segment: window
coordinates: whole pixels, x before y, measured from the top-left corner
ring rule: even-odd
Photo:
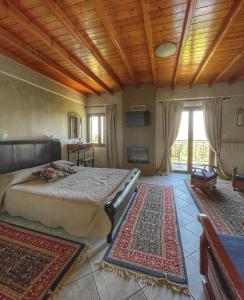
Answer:
[[[99,145],[104,145],[105,143],[104,135],[105,131],[104,128],[105,118],[105,114],[103,113],[92,113],[87,115],[87,134],[88,142]]]

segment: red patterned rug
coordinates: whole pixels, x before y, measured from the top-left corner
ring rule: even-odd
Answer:
[[[244,235],[244,193],[232,190],[231,183],[220,181],[217,184],[216,189],[203,192],[199,189],[192,189],[189,181],[185,181],[188,188],[200,211],[208,215],[213,225],[218,233],[233,234]]]
[[[173,290],[187,294],[188,293],[187,284],[187,278],[181,241],[174,200],[173,190],[169,186],[146,184],[141,184],[137,193],[131,204],[129,209],[101,263],[98,264],[101,269],[116,271],[119,275],[136,279],[140,279],[148,284],[165,284],[172,288]]]
[[[77,267],[82,257],[88,249],[86,245],[48,235],[3,222],[0,222],[0,300],[46,299],[50,296],[53,297],[64,284],[71,272]]]

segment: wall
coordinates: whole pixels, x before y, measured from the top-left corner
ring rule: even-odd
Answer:
[[[223,103],[222,128],[222,151],[221,155],[226,165],[226,172],[231,174],[231,168],[230,166],[235,164],[239,165],[240,157],[236,154],[234,157],[232,162],[230,164],[231,154],[224,149],[236,149],[235,152],[240,153],[239,148],[242,149],[244,142],[244,127],[236,127],[236,112],[238,108],[244,108],[244,85],[243,81],[240,81],[230,86],[224,83],[219,83],[210,88],[206,85],[198,85],[190,89],[187,87],[177,87],[176,89],[172,90],[168,88],[162,88],[158,89],[156,98],[157,102],[165,100],[177,100],[198,99],[200,100],[205,97],[212,97],[216,96],[223,97],[227,97]],[[233,143],[237,145],[234,146],[229,145]],[[161,149],[156,149],[157,153]],[[189,102],[190,104],[193,102]]]
[[[69,133],[69,127],[68,112],[76,112],[82,116],[83,124],[83,135],[85,132],[85,108],[86,98],[75,92],[33,71],[10,60],[0,57],[0,132],[7,133],[9,139],[28,139],[43,138],[44,135],[54,135],[55,138],[61,139],[62,145],[62,157],[67,158],[67,153],[65,145],[68,141]]]
[[[131,137],[126,137],[126,141],[123,136],[124,126],[123,122],[124,118],[124,114],[123,110],[128,109],[124,107],[125,101],[129,106],[132,104],[148,104],[151,110],[154,106],[156,91],[151,85],[144,85],[139,88],[133,87],[127,87],[122,90],[124,91],[116,92],[112,95],[105,93],[100,96],[92,95],[88,97],[87,104],[87,112],[105,112],[105,105],[113,104],[117,104],[117,120],[116,124],[117,128],[117,138],[119,163],[119,167],[122,168],[128,167],[124,160],[124,153],[127,143],[130,139],[130,138],[134,139],[131,134]],[[107,167],[107,162],[106,147],[96,147],[95,150],[95,166],[100,167]],[[151,161],[154,162],[154,130],[153,132],[155,118],[154,117],[154,109],[151,116],[152,123],[151,121],[150,134],[137,135],[140,139],[140,135],[144,140],[146,136],[146,138],[150,140],[150,153]]]
[[[231,99],[224,100],[223,111],[223,117],[222,138],[223,142],[244,142],[244,127],[236,128],[236,110],[241,107],[244,107],[244,86],[243,82],[239,82],[230,86],[223,83],[216,84],[210,88],[206,85],[198,85],[191,89],[187,87],[178,87],[173,90],[169,88],[158,88],[156,95],[153,91],[152,86],[148,85],[144,85],[139,88],[133,87],[127,87],[123,89],[123,91],[115,93],[114,95],[104,94],[100,97],[93,95],[88,97],[87,103],[88,107],[88,110],[96,112],[105,111],[105,106],[95,107],[93,105],[112,104],[117,104],[118,114],[117,126],[118,138],[118,144],[120,167],[124,166],[123,161],[123,146],[127,141],[122,137],[123,129],[123,103],[130,99],[132,104],[143,104],[144,99],[148,98],[149,104],[150,102],[153,106],[156,101],[156,112],[157,110],[157,105],[159,105],[158,101],[165,100],[182,100],[195,99],[200,101],[188,102],[191,105],[199,105],[201,99],[205,97],[221,96],[222,97],[231,97]],[[96,148],[96,166],[107,166],[106,153],[106,148]],[[155,133],[153,131],[150,135],[154,137]],[[155,151],[156,155],[160,149],[156,149]],[[154,120],[156,123],[156,116]]]
[[[155,175],[155,106],[156,88],[151,85],[143,85],[138,88],[132,87],[126,87],[123,92],[123,102],[124,124],[124,141],[123,145],[124,149],[124,167],[128,169],[134,168],[136,167],[140,168],[143,175]],[[134,128],[136,127],[125,127],[125,116],[126,112],[131,110],[131,105],[146,105],[146,110],[150,112],[150,124],[149,126]],[[149,149],[149,164],[143,164],[127,163],[127,146],[147,146]]]
[[[236,110],[241,107],[244,108],[244,85],[243,81],[240,81],[230,86],[224,83],[219,83],[210,88],[206,85],[198,85],[190,89],[187,87],[178,87],[173,90],[168,88],[160,88],[157,92],[156,101],[171,100],[201,99],[205,97],[212,97],[216,96],[225,97],[231,97],[231,99],[224,100],[223,107],[223,114],[222,137],[222,141],[235,141],[244,142],[244,127],[236,127]]]
[[[116,121],[117,145],[118,155],[119,167],[122,168],[123,166],[123,120],[122,97],[122,92],[116,92],[112,95],[107,93],[102,94],[101,96],[91,95],[88,97],[87,112],[93,113],[105,112],[105,105],[117,104],[117,117]],[[106,146],[104,147],[95,147],[95,166],[100,167],[108,167],[107,160]]]

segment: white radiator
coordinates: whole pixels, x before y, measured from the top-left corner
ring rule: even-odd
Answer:
[[[231,142],[223,142],[221,148],[221,158],[223,165],[224,170],[228,175],[232,174],[232,168],[236,166],[238,167],[238,171],[243,172],[244,172],[244,141],[243,143],[239,142],[241,143],[235,142],[237,143]]]

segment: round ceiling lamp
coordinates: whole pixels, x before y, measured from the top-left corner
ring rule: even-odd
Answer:
[[[172,43],[164,43],[160,45],[155,49],[155,52],[156,56],[161,57],[167,57],[172,55],[175,54],[177,48],[176,44]]]

